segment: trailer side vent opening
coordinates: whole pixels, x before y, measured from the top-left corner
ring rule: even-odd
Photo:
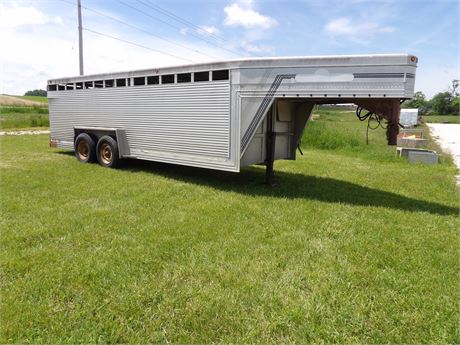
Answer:
[[[76,157],[82,162],[98,161],[102,166],[115,167],[122,158],[139,159],[228,171],[239,172],[242,167],[254,164],[265,164],[267,168],[267,182],[272,182],[274,161],[278,159],[295,160],[302,135],[309,120],[314,106],[322,104],[356,104],[363,111],[358,114],[367,119],[371,117],[386,121],[388,144],[395,145],[399,128],[400,102],[413,97],[417,58],[408,54],[390,54],[386,55],[368,55],[245,59],[144,70],[53,79],[48,81],[50,125],[50,141],[53,147],[75,150]]]
[[[135,77],[133,82],[134,86],[146,85],[145,84],[145,77]]]
[[[186,83],[191,82],[191,73],[181,73],[177,75],[177,82],[180,83]]]
[[[229,71],[227,70],[219,70],[217,71],[212,71],[212,79],[213,81],[220,80],[228,80],[229,78]]]
[[[207,72],[195,72],[194,75],[194,81],[196,82],[200,82],[209,81],[209,71],[205,71]]]
[[[147,85],[150,85],[159,84],[159,76],[148,76],[147,79]]]
[[[162,75],[161,78],[161,83],[163,84],[167,84],[174,83],[175,78],[174,74],[169,74],[167,75]]]

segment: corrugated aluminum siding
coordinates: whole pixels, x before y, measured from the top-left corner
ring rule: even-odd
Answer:
[[[208,167],[208,163],[222,165],[221,170],[235,170],[230,159],[230,81],[208,82],[141,86],[52,92],[50,103],[51,138],[73,142],[73,127],[108,127],[125,129],[130,156],[146,159],[198,166]]]

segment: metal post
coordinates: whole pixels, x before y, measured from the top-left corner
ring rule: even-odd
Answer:
[[[78,16],[78,21],[79,41],[79,69],[80,75],[84,75],[83,62],[83,45],[82,26],[81,6],[81,0],[77,0]]]
[[[392,102],[391,109],[391,113],[389,117],[388,122],[387,133],[388,145],[396,145],[397,143],[397,138],[399,131],[399,123],[400,109],[400,105],[399,100],[393,100]]]

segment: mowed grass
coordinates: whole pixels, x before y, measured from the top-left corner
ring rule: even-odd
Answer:
[[[277,161],[275,165],[278,184],[272,188],[263,185],[264,167],[250,167],[237,174],[130,160],[119,170],[104,169],[95,164],[81,164],[69,153],[48,148],[48,136],[1,137],[1,260],[0,343],[212,343],[459,343],[459,235],[458,202],[454,180],[455,170],[448,158],[437,166],[412,165],[394,155],[394,148],[385,147],[383,130],[372,132],[369,146],[364,143],[365,126],[348,113],[323,112],[319,120],[310,124],[303,142],[304,155],[296,161]],[[333,150],[322,149],[321,134],[340,136]]]
[[[459,124],[460,122],[460,115],[424,115],[426,116],[422,116],[423,121],[427,123],[444,123]]]
[[[45,106],[0,106],[0,129],[6,129],[10,130],[17,129],[24,129],[34,127],[41,127],[45,128],[50,126],[49,125],[48,108]]]

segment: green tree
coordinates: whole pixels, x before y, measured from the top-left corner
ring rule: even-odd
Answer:
[[[460,96],[458,96],[452,100],[451,104],[453,113],[456,114],[460,114]]]
[[[442,92],[437,94],[431,99],[430,103],[432,107],[434,113],[442,115],[446,115],[452,113],[454,109],[453,108],[452,104],[453,98],[451,93],[447,91],[446,92]]]
[[[44,90],[40,89],[36,89],[34,90],[30,90],[28,91],[23,95],[28,96],[47,96],[47,92]]]
[[[419,115],[423,115],[427,113],[429,109],[429,103],[426,99],[425,95],[421,91],[417,91],[412,99],[403,103],[403,107],[406,108],[417,108],[419,111]]]

